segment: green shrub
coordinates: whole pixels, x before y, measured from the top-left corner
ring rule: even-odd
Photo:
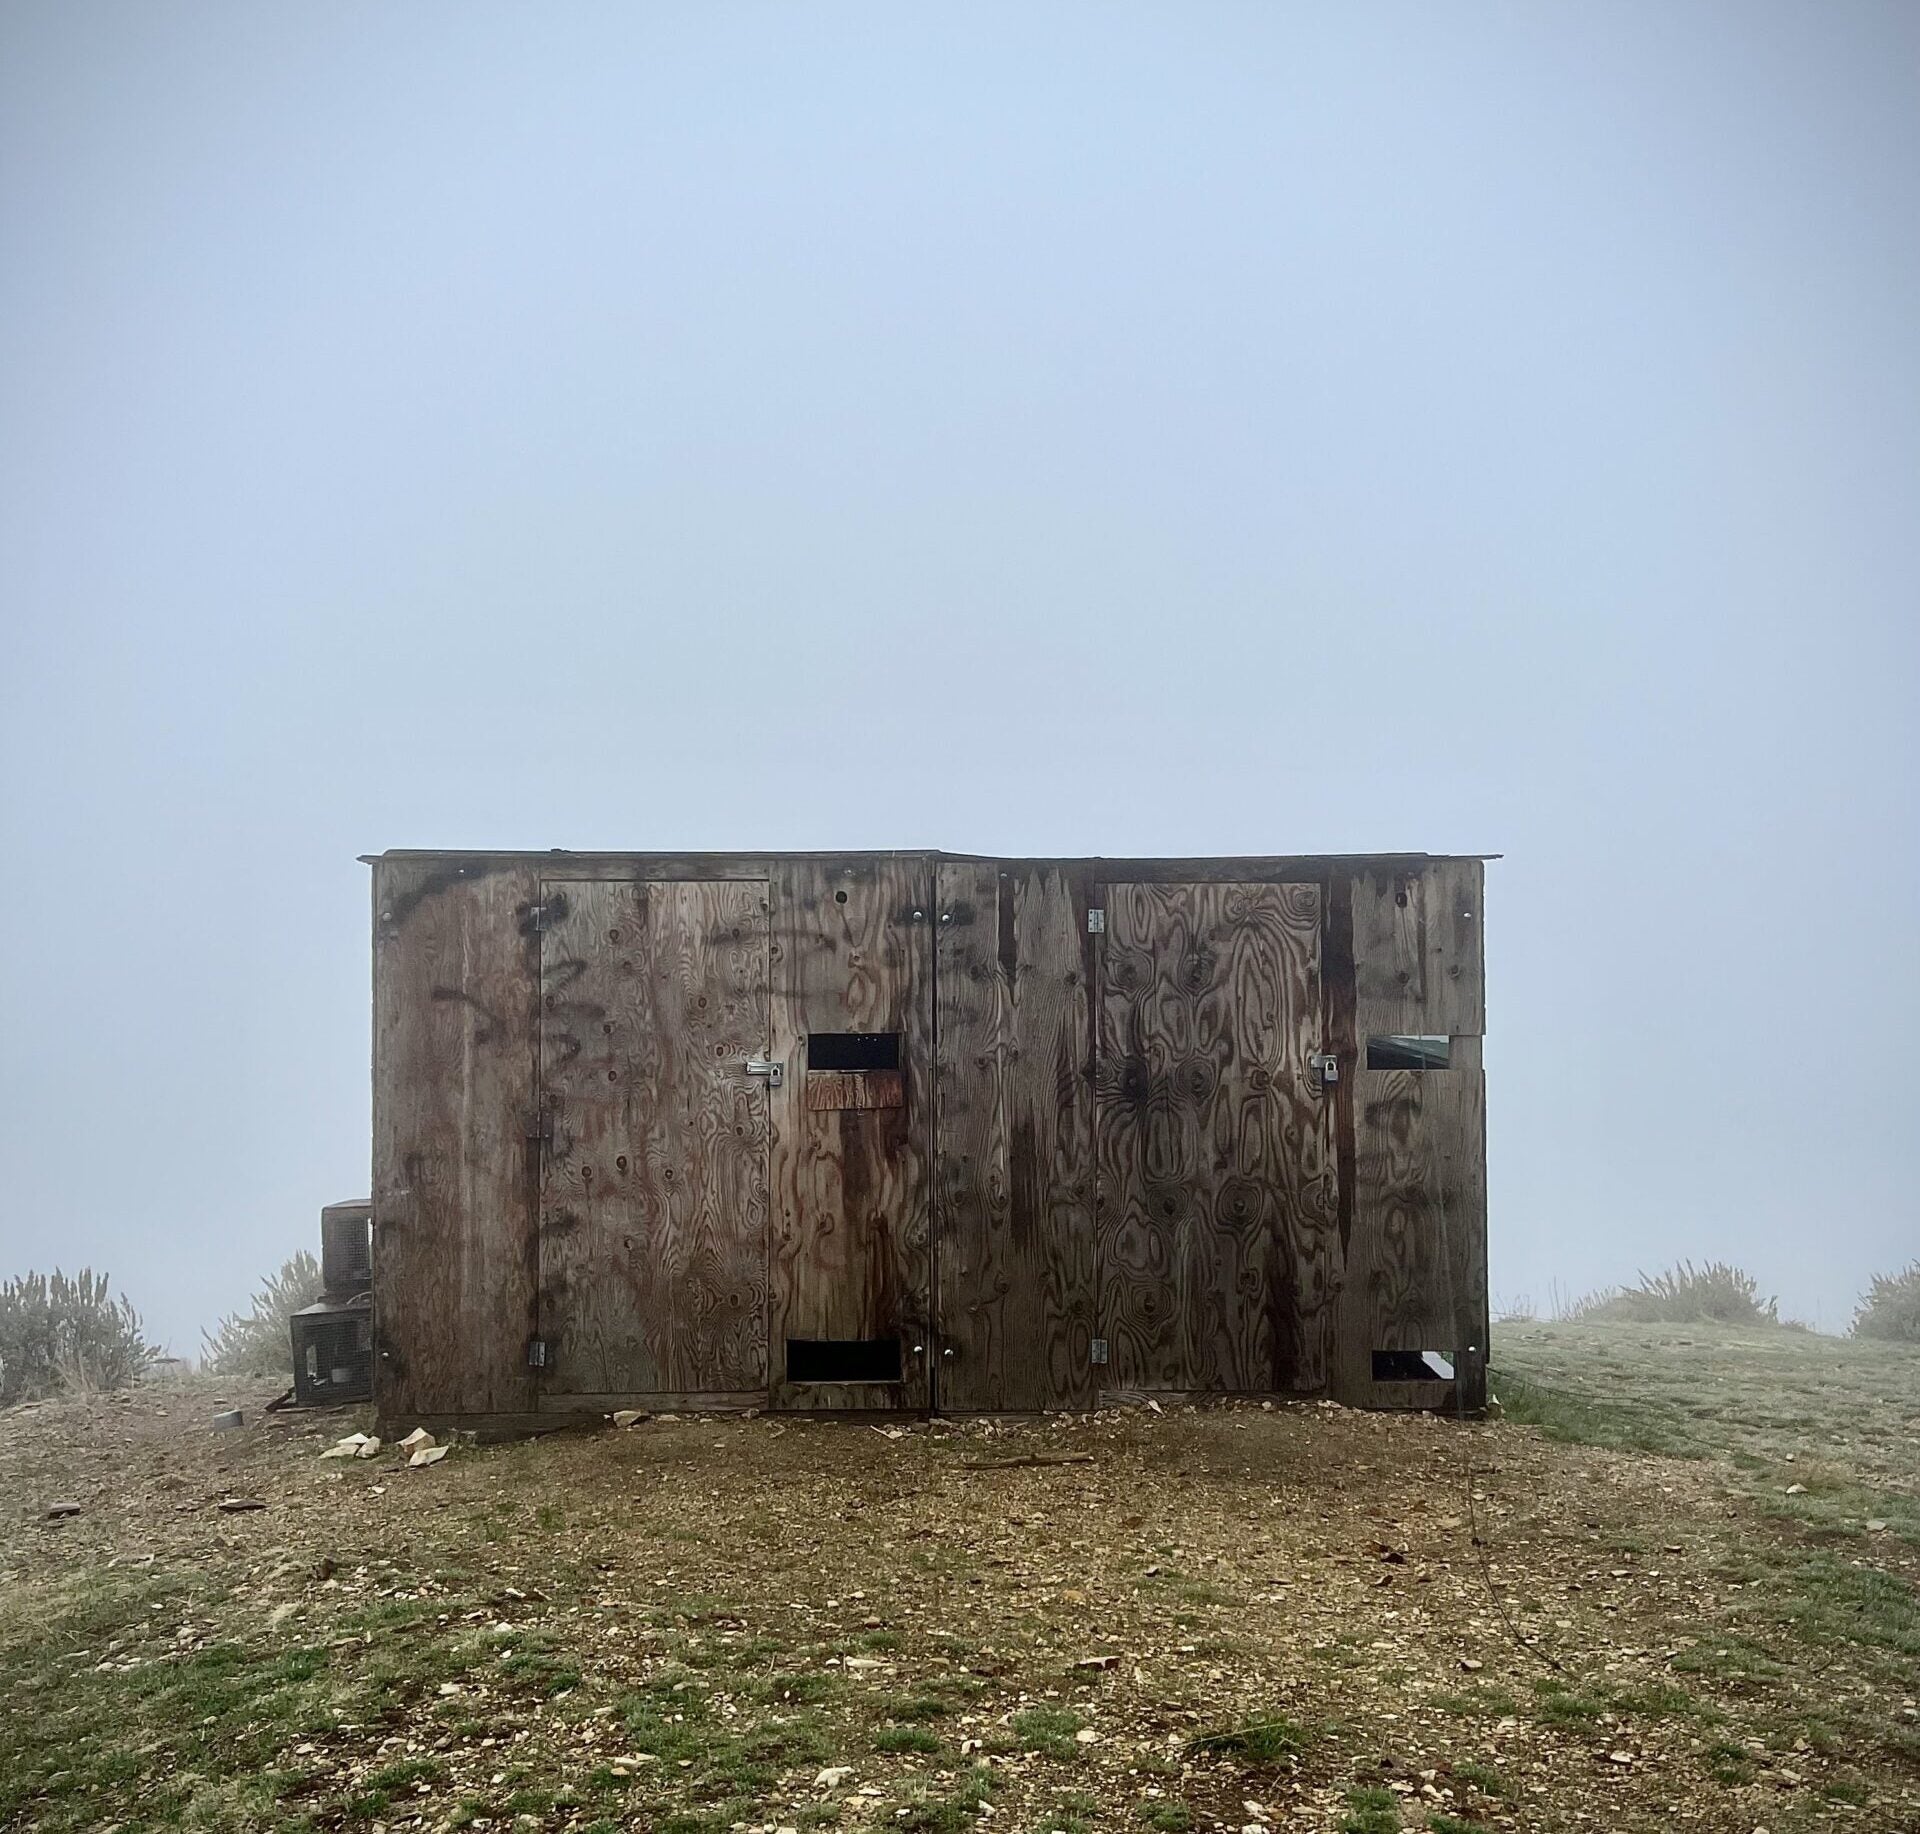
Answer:
[[[203,1331],[202,1363],[209,1372],[228,1377],[292,1376],[292,1357],[289,1315],[319,1299],[324,1291],[319,1263],[313,1254],[302,1250],[289,1258],[252,1299],[250,1311],[226,1315],[214,1331]]]
[[[1876,1275],[1862,1298],[1852,1326],[1853,1336],[1920,1345],[1920,1261],[1916,1261],[1899,1273]]]
[[[142,1335],[139,1317],[125,1297],[113,1298],[108,1275],[83,1268],[77,1276],[30,1274],[0,1284],[0,1407],[67,1389],[85,1390],[127,1387],[141,1375],[156,1353]]]
[[[1760,1297],[1754,1276],[1725,1262],[1710,1262],[1699,1268],[1684,1260],[1658,1275],[1641,1275],[1637,1286],[1604,1290],[1570,1307],[1568,1317],[1580,1321],[1619,1321],[1650,1324],[1693,1324],[1705,1322],[1760,1326],[1778,1326],[1777,1299]]]

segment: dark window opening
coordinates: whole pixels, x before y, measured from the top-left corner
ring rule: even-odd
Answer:
[[[1366,1067],[1371,1070],[1428,1070],[1449,1068],[1451,1059],[1451,1038],[1447,1036],[1423,1035],[1380,1035],[1368,1037]]]
[[[811,1033],[808,1040],[807,1063],[809,1070],[834,1071],[894,1071],[900,1068],[900,1033]]]
[[[1455,1378],[1453,1353],[1439,1350],[1375,1350],[1372,1355],[1372,1376],[1375,1381],[1449,1381]]]
[[[787,1380],[794,1383],[851,1382],[896,1383],[902,1380],[900,1341],[896,1338],[860,1340],[786,1340]]]

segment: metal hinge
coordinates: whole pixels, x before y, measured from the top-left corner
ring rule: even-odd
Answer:
[[[549,1345],[545,1339],[536,1337],[528,1341],[527,1361],[528,1367],[535,1369],[545,1369],[549,1363]]]
[[[535,1118],[525,1137],[528,1142],[551,1145],[553,1140],[553,1123],[551,1111],[543,1109]]]
[[[528,916],[535,932],[544,932],[551,907],[544,903],[536,903],[529,907]]]
[[[1092,1338],[1090,1346],[1090,1363],[1096,1365],[1106,1365],[1109,1360],[1108,1341],[1103,1338]]]
[[[1097,934],[1104,933],[1106,926],[1106,912],[1104,908],[1094,907],[1087,911],[1086,929],[1089,934]]]

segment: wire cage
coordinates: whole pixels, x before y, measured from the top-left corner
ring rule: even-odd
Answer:
[[[328,1205],[321,1210],[321,1245],[322,1285],[329,1296],[358,1294],[369,1290],[372,1283],[371,1241],[371,1204],[365,1200]]]
[[[296,1406],[323,1406],[370,1399],[372,1384],[371,1306],[366,1296],[348,1300],[324,1299],[291,1314],[295,1401]]]

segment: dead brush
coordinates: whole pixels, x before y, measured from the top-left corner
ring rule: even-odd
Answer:
[[[1755,1276],[1726,1262],[1713,1261],[1697,1267],[1687,1259],[1655,1275],[1642,1274],[1634,1287],[1605,1289],[1571,1305],[1564,1316],[1582,1322],[1613,1321],[1646,1324],[1694,1324],[1707,1322],[1737,1325],[1780,1327],[1776,1298],[1761,1298]]]
[[[60,1392],[84,1394],[127,1387],[140,1377],[155,1354],[142,1335],[140,1319],[128,1300],[111,1294],[109,1275],[83,1268],[77,1275],[31,1273],[0,1284],[0,1407]]]
[[[1920,1261],[1915,1261],[1899,1273],[1875,1275],[1867,1292],[1862,1297],[1852,1324],[1852,1334],[1857,1337],[1920,1345]]]
[[[225,1315],[213,1331],[203,1331],[202,1366],[211,1373],[228,1377],[254,1377],[291,1376],[293,1361],[289,1315],[320,1298],[324,1289],[320,1265],[313,1253],[304,1250],[295,1253],[265,1280],[246,1311]]]

